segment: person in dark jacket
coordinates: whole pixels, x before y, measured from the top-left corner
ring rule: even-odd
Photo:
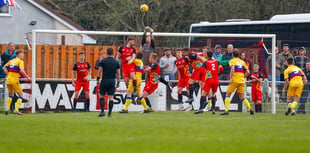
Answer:
[[[230,76],[230,72],[229,61],[233,59],[232,53],[234,50],[234,46],[232,44],[228,44],[227,47],[227,52],[223,54],[222,55],[219,60],[219,64],[223,66],[224,70],[223,74],[221,75],[219,79],[222,80],[229,80]]]
[[[305,71],[306,69],[306,64],[309,60],[310,59],[306,56],[305,55],[306,50],[305,49],[304,47],[300,47],[298,50],[298,55],[294,57],[294,59],[295,65],[302,69],[305,73],[307,71]]]
[[[16,58],[15,44],[11,42],[8,44],[8,48],[6,52],[4,52],[1,56],[1,64],[2,66],[6,64],[9,60]]]

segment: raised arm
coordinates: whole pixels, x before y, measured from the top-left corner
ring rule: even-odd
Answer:
[[[141,42],[142,46],[146,43],[146,30],[144,30],[144,31]]]
[[[271,74],[271,64],[270,66],[271,60],[271,54],[267,59],[266,66],[266,70],[267,74]]]
[[[123,46],[120,46],[118,50],[118,52],[116,58],[117,62],[121,57],[121,55]]]
[[[151,45],[151,47],[155,49],[155,41],[153,37],[152,33],[150,33]]]

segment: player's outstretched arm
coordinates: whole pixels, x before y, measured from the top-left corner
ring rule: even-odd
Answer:
[[[219,77],[224,71],[224,69],[220,64],[218,68],[219,68],[219,74],[218,72]]]
[[[142,46],[146,43],[146,36],[147,32],[145,28],[144,31],[141,42]]]
[[[29,80],[31,80],[31,79],[28,74],[23,70],[25,69],[20,69],[20,73],[24,76]]]
[[[135,52],[131,57],[129,61],[128,59],[128,64],[131,64],[136,57],[136,56]]]
[[[144,71],[145,72],[149,72],[151,69],[151,67],[149,66],[145,66]]]

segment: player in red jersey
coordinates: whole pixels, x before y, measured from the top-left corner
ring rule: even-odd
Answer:
[[[128,87],[129,81],[129,76],[133,81],[134,88],[134,92],[135,92],[137,81],[136,82],[135,71],[135,65],[132,63],[136,56],[136,51],[134,47],[135,45],[135,39],[129,37],[127,40],[127,45],[124,45],[119,48],[117,56],[117,60],[121,58],[122,62],[122,70],[123,76],[126,86],[127,87]]]
[[[187,102],[190,104],[188,108],[186,108],[186,111],[193,110],[192,103],[195,100],[193,99],[194,85],[195,81],[199,81],[200,86],[202,86],[205,81],[205,72],[206,72],[204,68],[202,68],[202,64],[203,64],[201,56],[198,56],[198,54],[194,52],[190,52],[192,53],[189,53],[189,63],[193,69],[191,76],[188,82],[189,86],[189,94],[190,92],[189,100]]]
[[[262,112],[262,94],[261,85],[263,81],[263,73],[260,71],[259,70],[260,67],[259,66],[256,62],[253,66],[253,71],[250,78],[252,79],[248,82],[251,82],[252,84],[251,93],[252,91],[252,101],[254,102],[255,106],[255,112]]]
[[[205,103],[204,110],[204,111],[208,111],[211,110],[211,102],[215,104],[215,98],[212,92],[213,91],[209,92],[208,93],[208,103]],[[206,62],[208,59],[208,54],[207,56],[208,51],[213,51],[209,49],[211,48],[207,46],[204,46],[203,49],[202,55],[203,54],[201,61],[202,60],[204,62]],[[204,87],[205,83],[205,82],[200,86],[203,87]],[[215,114],[215,111],[213,111],[213,114]],[[205,67],[204,66],[205,70],[207,71]],[[214,59],[214,57],[211,58]],[[221,64],[220,67],[222,67]],[[203,90],[204,89],[200,90],[203,91]],[[204,72],[206,73],[208,72]],[[214,106],[215,108],[215,105]]]
[[[211,91],[211,95],[209,94],[208,103],[211,103],[212,100],[212,111],[214,115],[215,113],[215,94],[219,85],[219,78],[218,76],[223,73],[224,70],[223,67],[219,64],[220,63],[213,58],[213,52],[211,51],[209,51],[205,54],[207,54],[207,60],[203,63],[202,67],[206,69],[206,78],[204,86],[203,85],[200,101],[200,107],[198,111],[193,114],[196,114],[203,113],[203,109],[205,105],[204,106],[206,99],[206,95],[208,95]]]
[[[177,59],[175,63],[178,70],[179,77],[178,86],[177,84],[178,90],[177,89],[178,96],[179,110],[183,110],[184,108],[182,99],[183,97],[182,92],[183,88],[186,88],[189,95],[189,88],[188,81],[191,75],[189,71],[189,58],[187,56],[183,57],[182,49],[180,48],[179,47],[176,51],[176,57]]]
[[[74,113],[76,110],[76,106],[78,99],[79,93],[82,87],[83,87],[83,91],[85,92],[86,102],[85,100],[84,108],[86,112],[89,112],[90,99],[89,96],[89,79],[91,72],[91,68],[89,63],[87,62],[85,62],[85,54],[84,52],[80,52],[79,55],[79,62],[75,63],[73,67],[73,73],[72,84],[75,88],[73,108]],[[76,78],[76,83],[75,81]]]
[[[147,113],[150,112],[149,108],[146,103],[146,100],[144,100],[158,88],[159,79],[160,75],[160,69],[159,64],[155,61],[157,61],[157,54],[155,53],[151,53],[149,57],[149,61],[151,64],[150,66],[146,66],[144,69],[144,72],[148,72],[149,74],[146,82],[147,82],[143,90],[142,96],[138,98],[138,99],[142,105],[143,105],[144,109],[143,113]]]

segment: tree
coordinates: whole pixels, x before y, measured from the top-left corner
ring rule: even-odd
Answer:
[[[203,21],[216,22],[221,22],[227,19],[238,18],[245,18],[253,20],[267,20],[274,15],[278,14],[301,13],[310,12],[310,1],[298,0],[293,1],[289,0],[207,0],[182,0],[178,1],[158,0],[85,0],[43,0],[45,2],[64,15],[68,17],[88,30],[122,31],[142,31],[146,25],[151,26],[155,31],[166,32],[188,32],[191,24]],[[149,12],[145,13],[141,13],[139,10],[140,5],[146,3],[149,7]]]

